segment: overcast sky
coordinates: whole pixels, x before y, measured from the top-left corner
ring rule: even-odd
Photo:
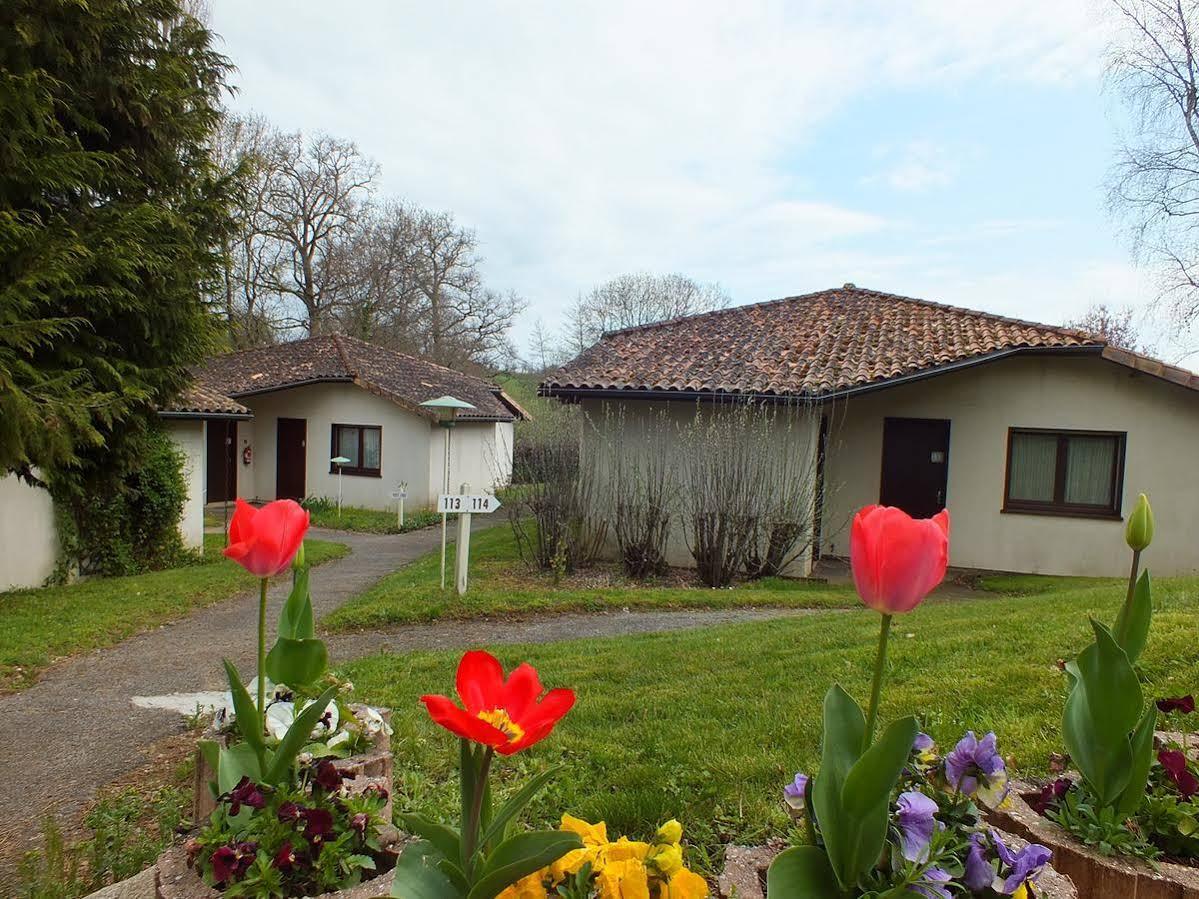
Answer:
[[[234,109],[258,111],[286,129],[322,130],[351,139],[382,164],[382,191],[452,213],[479,235],[489,285],[517,291],[530,302],[514,336],[522,350],[535,319],[557,328],[575,294],[624,271],[676,271],[722,284],[739,304],[841,285],[845,282],[1053,323],[1079,314],[1093,301],[1144,307],[1152,295],[1152,278],[1135,267],[1118,224],[1106,211],[1103,186],[1117,136],[1118,105],[1102,88],[1107,13],[1101,0],[953,0],[917,2],[481,2],[210,0],[212,25],[236,65]]]

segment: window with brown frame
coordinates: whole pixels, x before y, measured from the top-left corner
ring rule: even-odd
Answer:
[[[344,457],[350,460],[341,467],[341,472],[346,475],[355,475],[373,477],[381,477],[381,426],[332,424],[331,458]],[[336,464],[330,463],[330,473],[335,473],[339,470]]]
[[[1122,432],[1075,431],[1009,428],[1003,512],[1110,518],[1120,518],[1126,435]]]

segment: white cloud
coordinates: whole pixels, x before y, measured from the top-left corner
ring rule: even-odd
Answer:
[[[905,192],[920,192],[935,188],[947,187],[957,179],[961,168],[962,151],[949,149],[926,140],[914,140],[900,147],[884,145],[876,149],[875,155],[883,160],[882,170],[865,178],[864,183],[883,183],[898,191]]]
[[[286,128],[320,129],[351,138],[383,164],[383,188],[430,207],[449,209],[480,233],[490,281],[530,298],[526,324],[541,316],[552,327],[576,292],[624,270],[678,270],[726,284],[739,302],[876,275],[880,283],[916,260],[853,243],[886,234],[894,225],[875,210],[842,207],[788,169],[788,155],[818,138],[821,121],[885,81],[919,88],[982,74],[1025,83],[1093,78],[1102,36],[1083,0],[895,4],[891,3],[681,2],[646,4],[629,0],[423,3],[358,0],[319,4],[277,0],[212,0],[212,23],[239,69],[234,107],[259,111]],[[948,184],[955,172],[934,152],[899,161],[887,178],[903,190]]]

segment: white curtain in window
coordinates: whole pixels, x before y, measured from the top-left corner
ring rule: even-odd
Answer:
[[[1017,433],[1012,436],[1010,470],[1009,499],[1042,502],[1052,502],[1054,498],[1057,450],[1057,436],[1051,434]]]
[[[1112,471],[1116,449],[1116,439],[1109,437],[1071,436],[1068,441],[1065,501],[1069,503],[1110,506],[1112,502]]]
[[[339,429],[338,454],[350,460],[345,467],[355,468],[359,467],[359,428],[343,427]]]
[[[380,469],[381,430],[373,428],[364,428],[363,433],[363,468],[376,470]]]

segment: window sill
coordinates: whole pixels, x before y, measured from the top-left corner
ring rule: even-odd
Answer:
[[[381,470],[366,470],[343,468],[340,472],[344,476],[358,477],[381,478]],[[329,473],[334,475],[338,474],[337,468],[332,468]]]
[[[1077,518],[1116,522],[1124,521],[1123,517],[1120,513],[1064,509],[1037,509],[1018,507],[1005,507],[1000,510],[1002,514],[1029,515],[1051,517]]]

